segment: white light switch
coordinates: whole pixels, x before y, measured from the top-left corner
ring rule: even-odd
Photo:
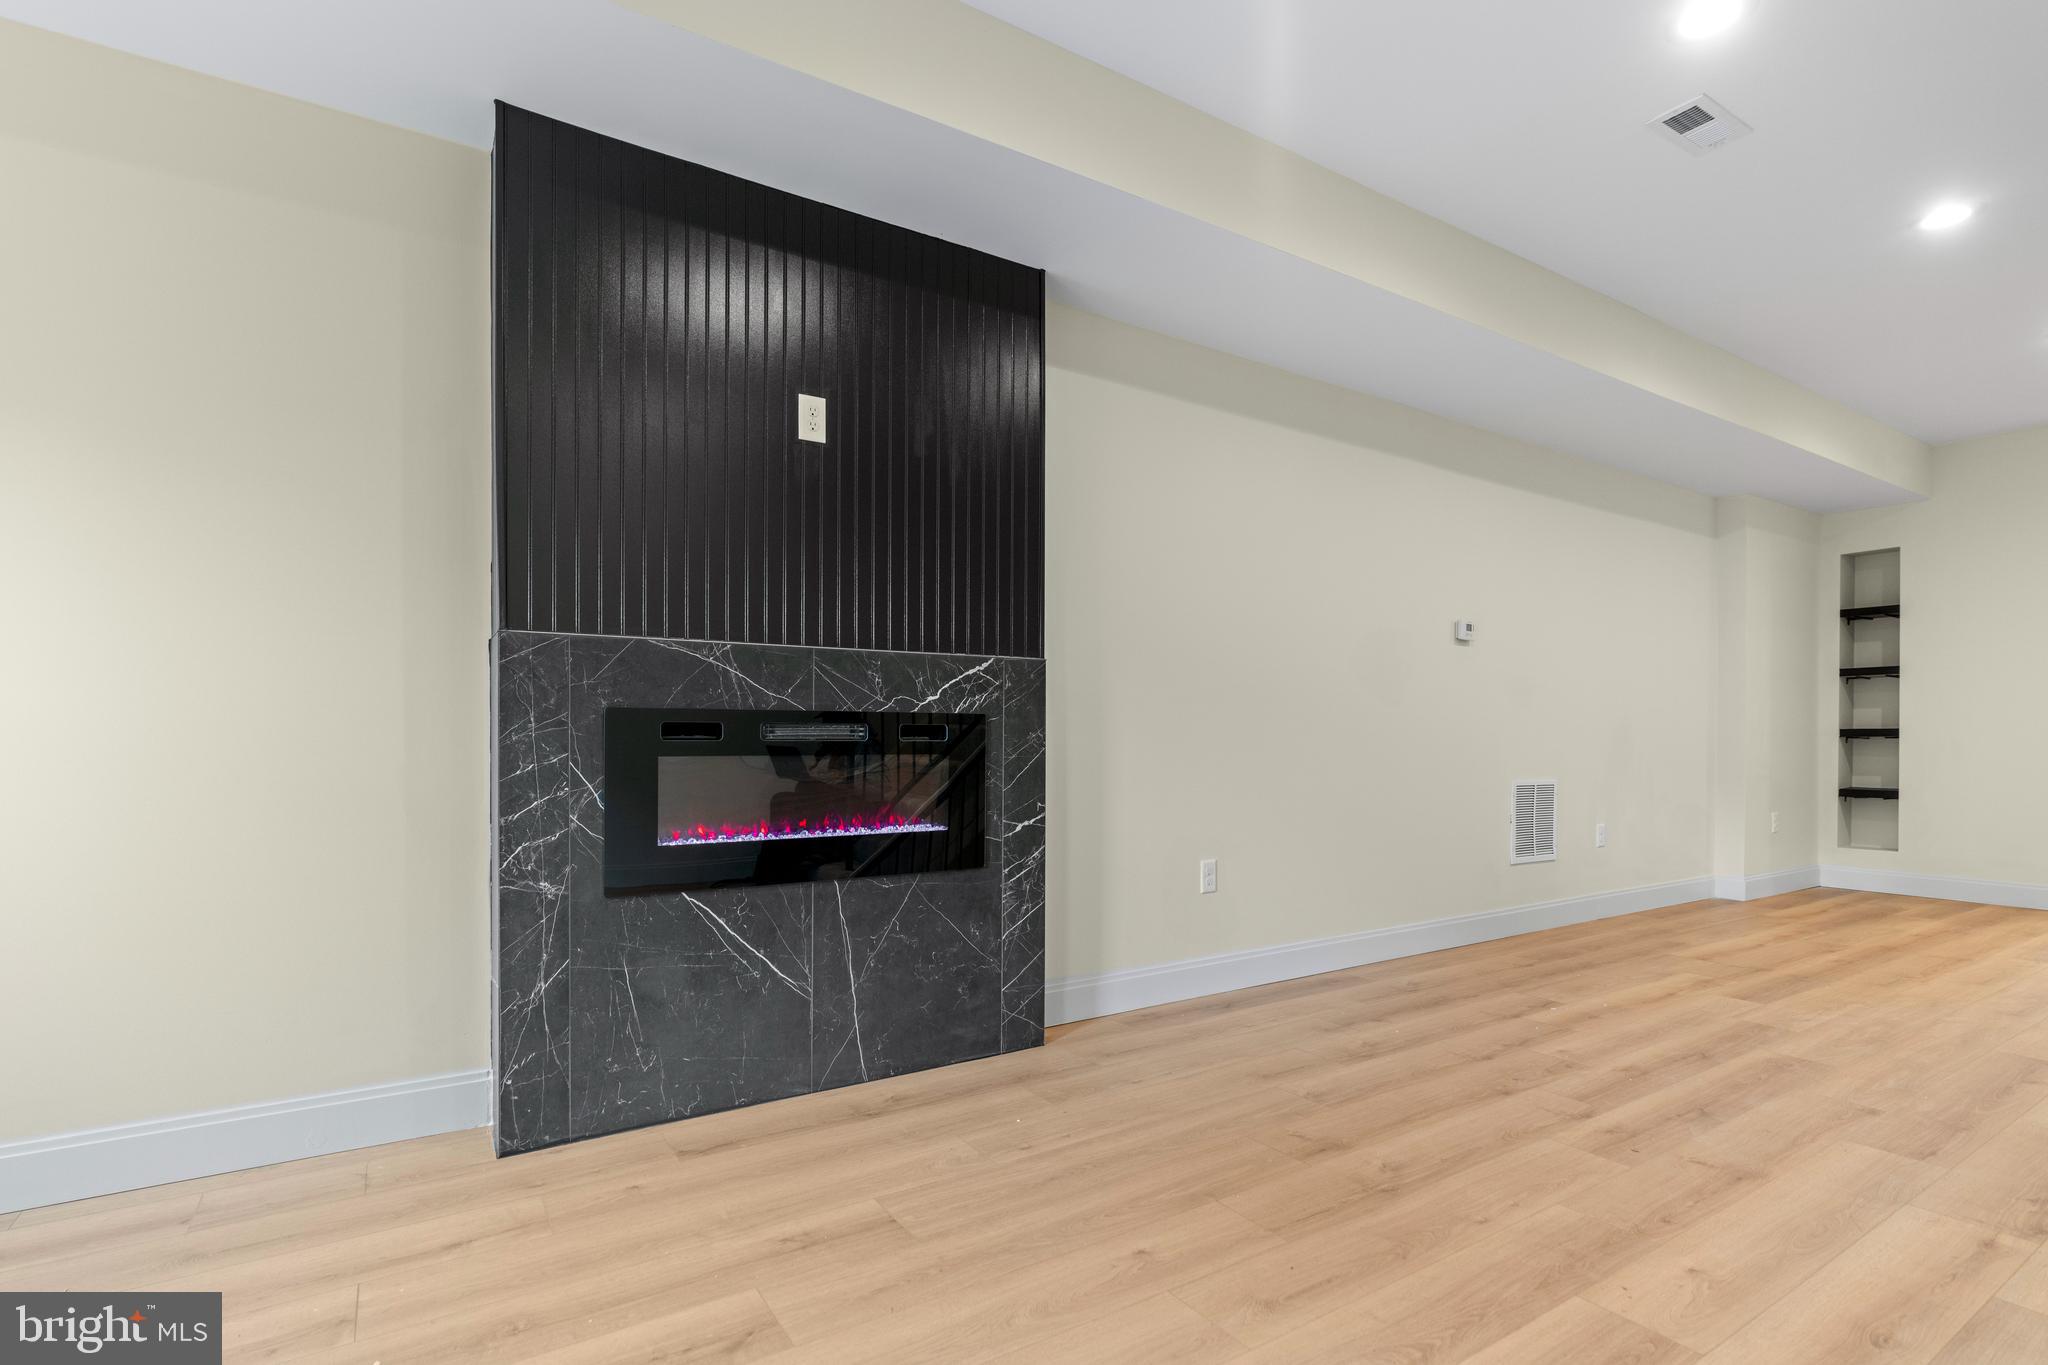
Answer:
[[[1597,822],[1596,826],[1595,841],[1597,848],[1604,848],[1607,844],[1607,826],[1605,822]]]
[[[800,440],[823,444],[826,440],[826,399],[818,396],[798,394],[798,435]]]
[[[1199,885],[1201,894],[1211,894],[1217,891],[1216,859],[1204,859],[1199,863],[1200,881]]]

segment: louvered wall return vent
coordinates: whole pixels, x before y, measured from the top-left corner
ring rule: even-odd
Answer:
[[[1751,127],[1709,97],[1702,95],[1652,121],[1650,126],[1653,131],[1696,155],[1704,155],[1752,131]]]
[[[1553,779],[1515,782],[1513,792],[1513,808],[1510,863],[1517,864],[1556,860],[1556,784]]]

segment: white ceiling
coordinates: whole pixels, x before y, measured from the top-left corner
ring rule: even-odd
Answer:
[[[2048,149],[2038,115],[2048,64],[2048,4],[2041,0],[1754,0],[1743,23],[1712,40],[1686,43],[1674,34],[1679,0],[967,0],[974,6],[1932,443],[2048,421]],[[1755,127],[1753,136],[1696,158],[1644,130],[1649,120],[1705,92]],[[1980,201],[1976,219],[1946,236],[1917,231],[1921,210],[1947,196]]]
[[[599,0],[0,0],[0,15],[475,146],[489,145],[492,98],[1047,269],[1054,297],[1158,331],[1711,494],[1750,493],[1821,511],[1898,502],[1905,492],[1839,464],[1063,169]],[[1693,162],[1641,133],[1650,149]],[[1762,130],[1726,155],[1763,141]]]

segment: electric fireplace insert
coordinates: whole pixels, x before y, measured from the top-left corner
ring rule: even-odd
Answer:
[[[757,710],[694,710],[611,707],[605,709],[604,866],[607,895],[906,874],[981,867],[984,859],[985,717],[975,714]]]

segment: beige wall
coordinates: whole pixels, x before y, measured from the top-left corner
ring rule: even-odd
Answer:
[[[8,622],[0,710],[11,719],[0,783],[0,1038],[0,1140],[486,1065],[488,474],[487,158],[481,153],[13,25],[0,25],[0,482],[0,565]]]
[[[1747,750],[1744,873],[1749,876],[1816,865],[1815,774],[1803,758],[1812,752],[1822,723],[1810,689],[1814,621],[1804,604],[1810,601],[1817,572],[1815,547],[1819,517],[1765,502],[1753,514],[1748,607],[1754,641],[1746,669],[1752,719]]]
[[[1716,502],[1717,609],[1719,645],[1715,746],[1715,872],[1725,893],[1738,894],[1728,881],[1816,865],[1815,773],[1810,759],[1821,725],[1811,684],[1815,625],[1811,605],[1816,587],[1818,516],[1753,497],[1731,497]]]
[[[1058,307],[1049,326],[1048,635],[1052,751],[1049,975],[1058,978],[1701,876],[1710,871],[1715,547],[1712,500]],[[1560,859],[1548,865],[1507,864],[1509,784],[1530,777],[1559,780]],[[1196,895],[1198,859],[1219,859],[1219,892]],[[1459,616],[1477,621],[1477,643],[1455,646],[1450,629]],[[1610,824],[1610,846],[1593,848],[1597,820]]]
[[[2048,538],[2042,520],[2048,505],[2048,427],[1944,447],[1935,453],[1933,497],[1916,505],[1824,517],[1815,599],[1820,629],[1818,692],[1827,732],[1818,748],[1821,862],[1915,874],[2048,885],[2048,837],[2044,837],[2041,781],[2048,752],[2048,636],[2038,598],[2048,582]],[[1897,546],[1900,551],[1900,758],[1899,847],[1896,853],[1837,847],[1835,805],[1839,555]]]

